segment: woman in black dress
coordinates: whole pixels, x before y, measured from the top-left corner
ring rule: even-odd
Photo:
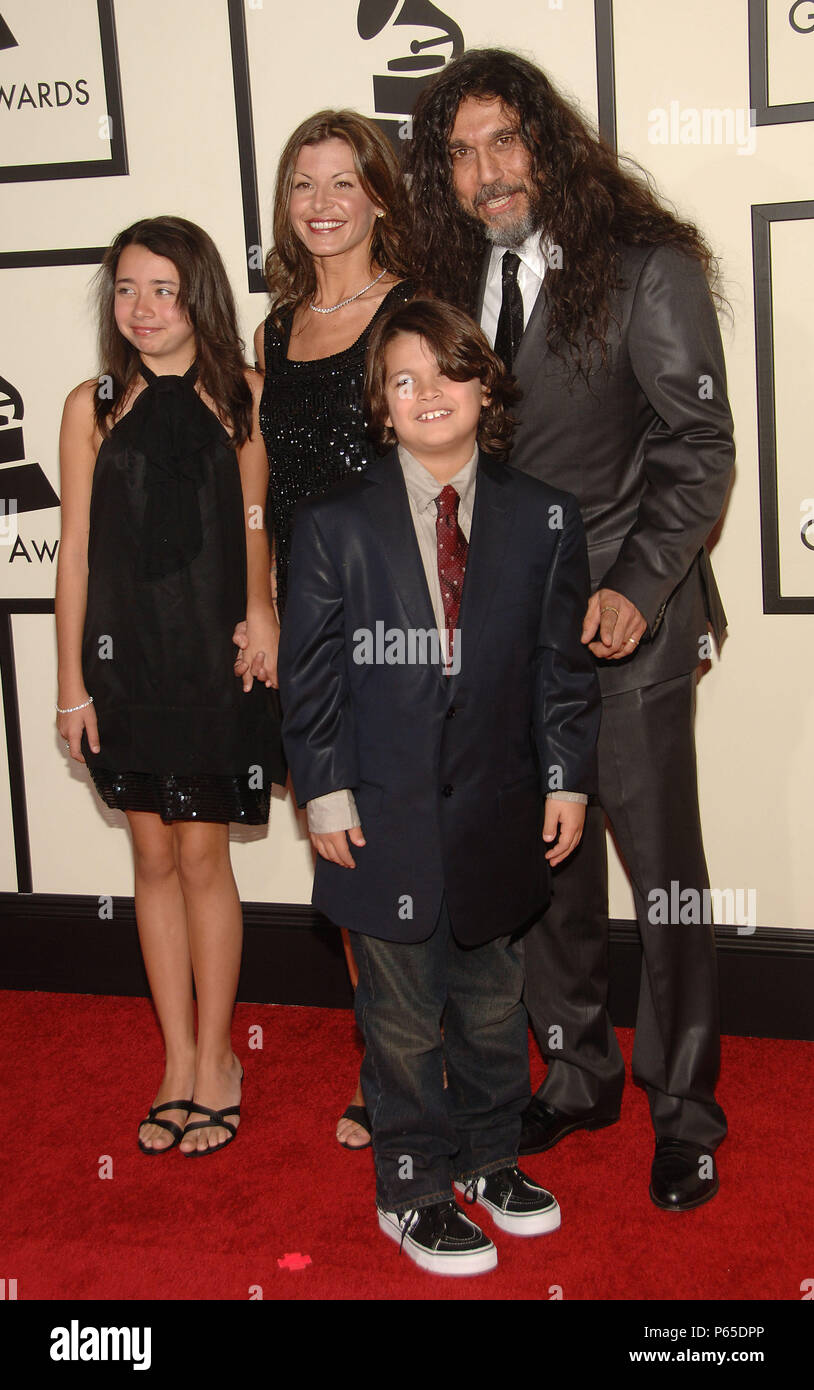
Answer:
[[[275,193],[274,244],[264,265],[272,309],[255,334],[255,354],[265,377],[260,409],[260,423],[269,456],[269,518],[274,540],[278,607],[284,611],[292,514],[298,500],[365,468],[377,455],[366,435],[362,409],[365,353],[372,323],[384,309],[413,295],[405,244],[406,210],[398,166],[388,142],[373,122],[355,113],[323,111],[303,122],[289,139],[280,160]]]
[[[66,402],[60,442],[63,519],[56,602],[59,663],[58,728],[74,760],[86,762],[101,798],[127,814],[134,846],[136,912],[141,945],[167,1052],[163,1081],[137,1139],[143,1152],[154,1156],[178,1145],[186,1156],[211,1154],[232,1141],[236,1131],[243,1070],[231,1047],[230,1027],[241,955],[243,917],[229,858],[228,822],[263,823],[268,819],[270,783],[285,780],[276,694],[260,684],[246,695],[231,675],[233,623],[247,613],[248,655],[274,648],[278,632],[269,583],[269,550],[262,517],[267,487],[267,461],[257,417],[262,378],[245,368],[232,296],[219,254],[205,231],[178,217],[161,217],[138,222],[117,237],[105,255],[99,278],[101,375],[76,387]],[[194,1028],[193,977],[196,985],[198,1029]]]
[[[412,297],[411,261],[406,245],[407,211],[398,164],[386,138],[373,122],[351,111],[322,111],[302,123],[290,137],[279,162],[274,205],[274,244],[264,265],[272,309],[255,334],[256,358],[265,375],[259,419],[270,461],[268,517],[273,539],[276,596],[280,617],[284,621],[292,515],[299,498],[322,491],[365,467],[378,456],[366,435],[362,409],[365,353],[372,323],[384,309]],[[347,1147],[364,1147],[369,1141],[360,1089],[337,1127],[337,1139]],[[254,675],[277,680],[273,661],[255,663]],[[345,946],[352,983],[357,975],[346,935]],[[234,668],[247,679],[252,678],[244,661]]]

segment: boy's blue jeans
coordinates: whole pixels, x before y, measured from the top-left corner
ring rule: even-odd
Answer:
[[[522,944],[505,936],[475,948],[460,947],[453,936],[445,901],[432,936],[422,943],[393,943],[351,931],[351,940],[360,975],[355,998],[356,1018],[367,1046],[360,1079],[372,1125],[379,1207],[400,1213],[451,1198],[453,1180],[468,1180],[516,1163],[521,1113],[530,1099],[527,1018],[521,999],[524,981]],[[442,1084],[445,1060],[448,1088]]]

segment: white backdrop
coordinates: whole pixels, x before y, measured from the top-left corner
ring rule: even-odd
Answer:
[[[750,126],[750,48],[746,5],[740,0],[613,0],[551,0],[445,0],[446,14],[426,6],[427,26],[397,25],[403,4],[368,3],[366,12],[388,16],[376,38],[359,37],[357,0],[246,0],[244,9],[262,246],[267,250],[274,169],[282,143],[301,118],[324,105],[348,105],[375,115],[373,77],[454,22],[468,46],[513,46],[540,63],[597,118],[597,58],[608,69],[609,49],[597,53],[594,15],[611,9],[618,145],[652,171],[662,194],[702,227],[720,256],[734,320],[723,327],[738,445],[737,479],[714,563],[730,620],[730,638],[699,689],[698,746],[704,830],[713,886],[756,889],[758,924],[809,927],[810,785],[814,732],[811,695],[814,552],[801,540],[801,507],[814,492],[810,463],[814,418],[810,365],[814,354],[814,216],[773,220],[771,234],[780,588],[809,612],[763,612],[751,214],[754,204],[795,204],[814,199],[814,126],[809,118]],[[95,370],[94,330],[88,296],[93,264],[31,264],[42,251],[66,261],[77,248],[98,248],[135,218],[172,211],[200,223],[215,237],[236,289],[246,343],[266,311],[264,294],[250,290],[244,247],[251,242],[249,198],[245,222],[239,145],[228,4],[218,0],[116,0],[114,14],[129,173],[49,179],[48,164],[120,158],[110,120],[115,94],[105,88],[94,0],[3,0],[2,15],[17,44],[0,52],[0,164],[40,166],[5,183],[0,223],[1,375],[22,397],[24,415],[0,408],[0,498],[5,468],[35,463],[58,488],[57,437],[62,401],[70,388]],[[81,771],[67,764],[54,731],[55,645],[50,615],[20,612],[12,623],[34,892],[130,894],[131,857],[123,817],[103,809]],[[269,832],[235,832],[234,860],[242,897],[254,901],[308,902],[312,856],[289,798],[274,801]],[[53,597],[59,511],[47,507],[22,513],[0,538],[0,601]],[[794,9],[801,34],[789,24],[789,4],[768,0],[768,100],[799,108],[814,100],[814,3]],[[4,732],[0,728],[0,890],[17,888]],[[632,898],[617,863],[612,866],[612,914],[632,918]],[[678,140],[658,144],[659,111]],[[22,425],[24,452],[3,440]],[[709,124],[704,144],[703,112],[731,113]],[[419,51],[449,56],[450,42]]]

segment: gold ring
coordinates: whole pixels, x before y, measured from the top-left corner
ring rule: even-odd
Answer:
[[[631,637],[630,636],[627,640],[627,641],[635,646],[638,645],[637,641]]]
[[[601,609],[600,617],[606,611],[614,611],[619,617],[619,610],[611,605],[607,605]]]

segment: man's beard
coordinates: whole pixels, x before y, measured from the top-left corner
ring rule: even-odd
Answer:
[[[534,233],[542,230],[542,200],[537,189],[533,185],[530,189],[525,184],[515,185],[500,182],[482,187],[475,200],[472,211],[464,209],[480,223],[486,237],[493,245],[511,248],[519,247]],[[488,223],[479,217],[478,206],[483,202],[518,191],[524,192],[527,197],[527,210],[508,221]]]

